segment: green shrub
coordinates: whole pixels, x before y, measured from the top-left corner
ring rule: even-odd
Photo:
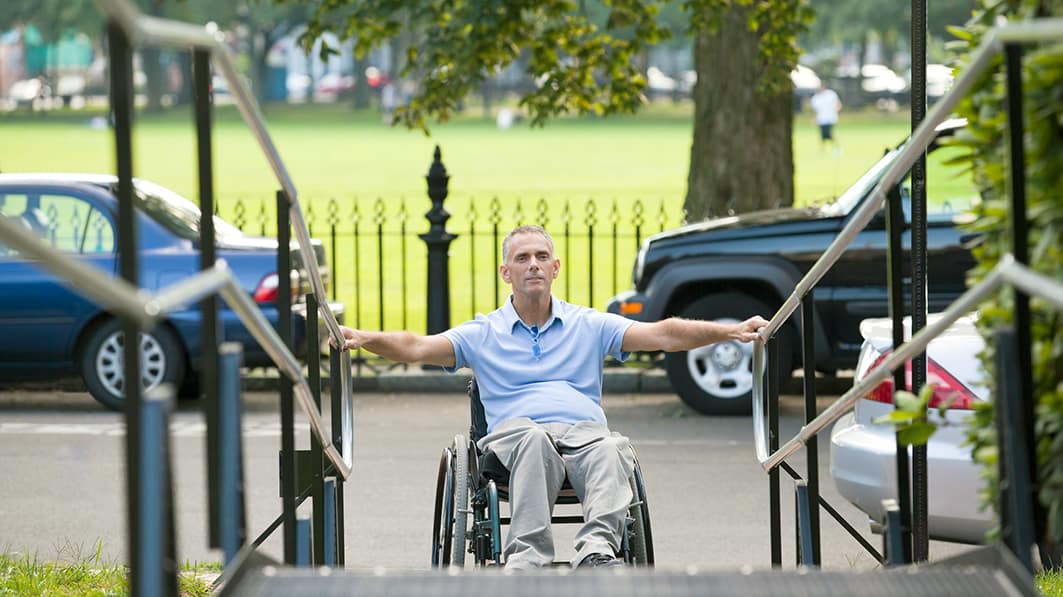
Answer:
[[[1063,194],[1063,43],[1024,46],[1023,85],[1030,264],[1035,271],[1055,280],[1063,280]],[[970,126],[956,142],[968,149],[967,159],[984,200],[975,210],[977,217],[970,230],[984,232],[986,240],[974,251],[979,264],[972,270],[970,284],[978,281],[996,265],[1001,255],[1010,251],[1007,98],[1002,53],[988,73],[962,102],[957,112],[970,120]],[[1063,337],[1060,333],[1061,313],[1036,298],[1031,301],[1033,350],[1034,392],[1036,403],[1036,451],[1039,474],[1039,498],[1047,514],[1047,538],[1058,545],[1063,541]],[[1015,22],[1039,17],[1063,16],[1063,3],[1058,0],[1022,0],[1010,2],[986,2],[963,29],[953,32],[964,40],[958,44],[962,63],[1000,17]],[[983,465],[988,482],[986,501],[997,507],[998,485],[996,476],[997,440],[993,422],[993,404],[981,405],[968,432],[975,460]],[[1013,292],[1006,288],[982,306],[979,325],[989,341],[982,359],[993,380],[992,330],[1012,320]]]

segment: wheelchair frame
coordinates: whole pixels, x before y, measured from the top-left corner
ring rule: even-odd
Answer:
[[[476,566],[503,565],[501,527],[510,523],[510,518],[501,516],[500,503],[509,499],[504,487],[500,488],[495,481],[482,475],[480,469],[482,455],[475,443],[486,434],[486,421],[477,385],[474,378],[469,387],[471,419],[470,436],[468,440],[461,434],[455,435],[452,444],[443,450],[438,469],[435,499],[431,567],[465,566],[465,553],[472,554]],[[631,447],[635,469],[630,480],[633,499],[626,518],[619,556],[629,565],[652,566],[654,562],[651,525],[644,482],[636,451]],[[551,522],[555,524],[580,524],[584,522],[582,515],[552,515]],[[556,504],[579,504],[579,499],[574,494],[563,490]],[[469,513],[473,517],[470,526]]]

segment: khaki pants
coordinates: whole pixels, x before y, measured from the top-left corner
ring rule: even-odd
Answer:
[[[633,473],[634,461],[628,439],[597,422],[588,421],[575,424],[552,423],[538,424],[526,418],[515,418],[501,423],[478,443],[481,450],[494,452],[510,472],[509,496],[512,520],[504,547],[506,567],[516,569],[550,565],[555,557],[550,517],[566,474],[581,503],[585,522],[575,537],[576,558],[571,562],[575,565],[591,553],[613,554],[619,551],[621,534],[627,511],[633,499],[629,481]]]

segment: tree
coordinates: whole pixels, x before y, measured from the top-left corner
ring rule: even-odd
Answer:
[[[846,0],[811,0],[811,5],[817,15],[803,40],[810,43],[825,44],[831,42],[845,41],[859,44],[863,50],[870,32],[874,32],[888,44],[887,51],[900,47],[910,47],[911,2],[898,2],[894,0],[864,0],[857,2]],[[977,0],[935,0],[927,3],[927,34],[932,39],[945,40],[951,38],[947,30],[949,26],[965,22],[978,4]],[[864,54],[862,50],[859,57],[862,61]]]
[[[67,29],[76,27],[81,30],[95,32],[100,31],[103,24],[103,17],[91,0],[4,0],[4,9],[0,11],[0,32],[18,24],[33,23],[40,31],[43,38],[47,41],[57,41]]]
[[[395,112],[396,122],[427,130],[426,118],[446,121],[466,96],[479,90],[490,75],[525,57],[527,73],[537,84],[519,100],[534,125],[542,126],[549,118],[566,113],[602,116],[636,111],[643,101],[646,81],[636,63],[639,52],[671,35],[659,16],[662,0],[505,0],[439,2],[432,0],[332,0],[318,3],[309,23],[307,39],[311,42],[326,31],[334,31],[343,39],[354,38],[359,55],[407,30],[420,36],[407,50],[402,75],[416,77],[420,87],[408,105]],[[696,113],[686,208],[689,219],[768,206],[791,205],[793,200],[791,123],[792,96],[788,75],[797,60],[796,35],[812,18],[806,0],[685,0],[679,4],[690,22],[689,33],[695,35],[699,81],[695,93]]]

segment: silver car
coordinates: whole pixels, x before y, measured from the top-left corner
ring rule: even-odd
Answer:
[[[942,418],[935,407],[929,417],[940,426],[927,443],[929,535],[932,539],[969,543],[982,543],[993,522],[992,512],[981,509],[980,489],[984,486],[978,467],[972,460],[969,446],[964,446],[964,426],[974,404],[989,398],[984,371],[977,356],[984,346],[984,341],[977,331],[971,316],[959,320],[943,334],[931,342],[928,348],[928,383],[936,385],[931,405],[951,404]],[[881,384],[856,403],[854,411],[837,420],[831,434],[831,475],[840,493],[869,516],[873,530],[878,530],[885,517],[881,500],[897,497],[896,450],[893,426],[872,422],[892,411],[893,379]],[[864,340],[855,375],[856,383],[890,354],[892,347],[892,325],[890,319],[867,319],[859,327]],[[910,319],[905,319],[906,337],[910,336]],[[910,385],[911,371],[909,362],[907,376]]]

